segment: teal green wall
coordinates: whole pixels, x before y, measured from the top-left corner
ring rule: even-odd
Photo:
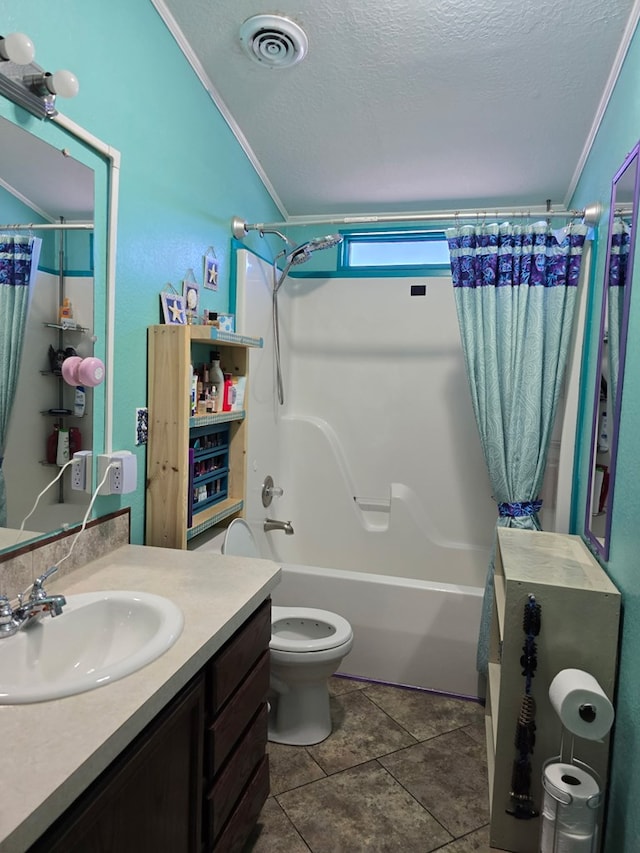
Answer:
[[[77,232],[71,231],[64,234],[65,266],[65,273],[69,275],[86,275],[91,272],[93,263],[92,256],[92,238],[90,232]],[[0,224],[42,223],[48,221],[4,188],[0,186]],[[59,232],[35,229],[31,232],[42,240],[39,264],[39,268],[52,272],[58,272],[59,264]],[[26,230],[12,233],[29,234]]]
[[[623,596],[623,625],[610,788],[610,800],[605,847],[606,853],[630,853],[637,850],[640,836],[640,810],[637,805],[640,800],[640,706],[638,686],[640,682],[640,538],[638,527],[640,512],[640,457],[638,451],[638,433],[640,429],[640,373],[635,369],[640,362],[640,263],[636,252],[627,356],[623,394],[610,555],[606,569]],[[598,252],[593,291],[594,319],[590,326],[584,365],[582,394],[585,400],[592,400],[597,350],[597,316],[602,296],[606,250],[606,226],[612,177],[640,137],[640,33],[636,32],[615,89],[571,204],[577,208],[595,200],[601,200],[607,208],[598,237]],[[590,408],[585,406],[579,432],[586,438],[581,444],[576,466],[577,522],[580,529],[585,507],[589,456]]]
[[[38,215],[27,205],[7,191],[4,187],[0,187],[0,224],[40,223],[45,221],[42,216]],[[43,268],[47,266],[46,259],[52,260],[54,256],[55,237],[53,232],[39,232],[33,231],[34,236],[42,238],[42,245],[39,266]],[[28,232],[12,232],[23,235]]]
[[[135,408],[146,405],[146,327],[159,321],[159,293],[169,281],[178,287],[190,267],[201,280],[202,256],[212,245],[220,262],[219,292],[202,290],[202,307],[223,311],[228,310],[229,288],[230,219],[235,214],[256,222],[282,219],[253,167],[161,20],[149,0],[112,0],[108,3],[89,3],[79,0],[22,0],[18,3],[0,0],[2,32],[26,31],[36,46],[36,62],[46,69],[69,68],[79,77],[80,93],[74,100],[58,101],[61,112],[121,153],[116,288],[115,391],[113,449],[134,451],[138,458],[138,490],[129,496],[97,499],[96,508],[100,513],[128,505],[132,507],[132,542],[142,544],[144,535],[145,449],[135,446]],[[104,163],[89,151],[83,159],[96,170],[96,281],[104,275]],[[0,113],[60,146],[60,130],[31,116],[0,98]],[[101,442],[99,398],[97,407],[98,447]]]

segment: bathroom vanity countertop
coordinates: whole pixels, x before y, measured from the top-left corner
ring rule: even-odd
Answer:
[[[142,546],[125,545],[82,568],[47,584],[47,592],[69,595],[96,590],[119,589],[151,592],[172,599],[182,610],[185,622],[182,634],[168,652],[135,673],[103,687],[61,699],[33,704],[0,706],[0,736],[3,750],[0,778],[0,852],[23,853],[147,725],[270,594],[279,581],[280,567],[271,561]]]

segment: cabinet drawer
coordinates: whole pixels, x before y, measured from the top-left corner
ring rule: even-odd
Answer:
[[[231,755],[225,767],[219,775],[207,797],[205,808],[205,819],[211,841],[216,839],[265,753],[267,738],[268,713],[266,704],[264,704],[244,734],[236,749]]]
[[[268,648],[271,636],[271,603],[268,599],[248,621],[228,642],[218,654],[212,664],[212,674],[210,691],[211,711],[214,715],[224,705],[263,652]]]
[[[241,853],[252,830],[269,793],[269,769],[268,758],[266,754],[258,767],[219,839],[212,849],[212,853]]]
[[[206,756],[205,771],[207,779],[211,780],[219,770],[260,706],[266,702],[269,685],[269,652],[265,651],[242,685],[209,727],[207,733],[205,750]]]

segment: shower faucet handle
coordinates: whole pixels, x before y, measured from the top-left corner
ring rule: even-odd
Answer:
[[[265,508],[271,505],[273,497],[281,497],[285,491],[280,487],[275,487],[273,479],[270,475],[267,475],[262,486],[262,503]]]

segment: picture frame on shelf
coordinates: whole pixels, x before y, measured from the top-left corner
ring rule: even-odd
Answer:
[[[160,294],[164,323],[171,324],[186,325],[187,320],[184,297],[180,294],[173,292],[164,291]]]
[[[199,286],[194,280],[183,280],[183,298],[188,321],[193,321],[193,318],[197,317],[199,306]]]

